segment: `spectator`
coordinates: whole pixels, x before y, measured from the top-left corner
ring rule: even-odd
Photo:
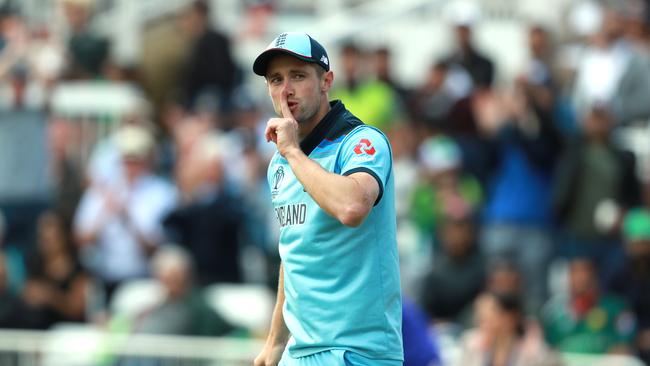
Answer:
[[[490,88],[494,80],[495,71],[493,62],[478,51],[474,45],[472,39],[472,28],[480,18],[479,10],[476,5],[469,3],[464,3],[458,2],[455,7],[451,9],[451,20],[453,24],[457,43],[455,52],[445,58],[445,62],[453,66],[459,66],[463,69],[468,72],[472,79],[473,87],[479,89]]]
[[[519,88],[524,92],[532,107],[539,114],[544,115],[544,118],[551,119],[555,112],[557,100],[558,87],[556,83],[552,44],[551,46],[550,36],[546,29],[538,25],[532,25],[528,31],[528,48],[531,55],[525,70],[518,78],[516,82],[519,84]]]
[[[203,286],[218,282],[239,282],[243,281],[240,254],[241,249],[240,236],[244,220],[244,210],[241,198],[230,189],[224,175],[224,154],[227,147],[225,137],[214,132],[203,137],[192,148],[189,158],[179,162],[178,172],[179,186],[182,191],[183,203],[167,215],[164,221],[164,226],[176,242],[183,243],[195,259],[198,284]]]
[[[348,43],[342,47],[341,56],[341,63],[345,79],[338,84],[332,92],[332,98],[341,100],[349,110],[366,123],[387,132],[391,129],[392,125],[398,122],[398,111],[399,101],[396,92],[387,84],[379,80],[369,78],[363,68],[364,63],[363,59],[365,55],[354,43]]]
[[[491,156],[493,169],[486,190],[487,199],[483,214],[484,225],[481,235],[481,247],[491,261],[510,257],[524,273],[526,307],[527,313],[536,313],[546,296],[547,267],[552,254],[553,244],[551,235],[552,215],[550,200],[552,176],[558,143],[558,138],[552,122],[545,113],[540,113],[523,90],[516,88],[513,95],[503,96],[501,101],[491,92],[482,93],[475,100],[476,113],[483,129],[492,135],[493,152]]]
[[[49,164],[49,169],[54,187],[52,196],[52,204],[55,211],[59,214],[65,225],[66,232],[70,231],[77,206],[83,192],[83,183],[85,180],[82,172],[82,168],[76,163],[70,153],[69,144],[74,137],[70,123],[58,118],[52,118],[48,124],[47,135],[47,146],[50,159]]]
[[[560,364],[555,354],[546,345],[540,332],[533,329],[525,329],[522,304],[517,296],[510,294],[502,294],[487,292],[478,298],[475,305],[475,313],[477,328],[467,331],[461,339],[461,355],[457,365],[462,366],[486,365],[501,366],[548,366]]]
[[[167,245],[160,248],[152,258],[151,262],[153,275],[163,286],[166,291],[165,301],[141,315],[134,329],[139,333],[206,336],[221,336],[231,332],[234,328],[230,325],[206,303],[201,292],[193,287],[193,262],[189,253],[178,247]]]
[[[569,293],[565,295],[558,295],[550,300],[544,307],[541,315],[541,319],[548,342],[562,352],[602,354],[608,353],[627,354],[631,353],[635,330],[635,319],[627,304],[624,300],[601,289],[598,284],[597,271],[593,261],[586,258],[573,258],[569,265]]]
[[[422,178],[415,186],[411,200],[411,216],[418,227],[426,237],[431,237],[436,233],[437,223],[444,217],[460,217],[477,214],[482,198],[482,190],[479,182],[472,176],[463,172],[461,151],[455,141],[448,137],[440,135],[425,140],[420,145],[418,152]]]
[[[449,114],[452,107],[459,97],[448,82],[449,66],[446,62],[437,62],[430,67],[426,77],[422,85],[411,94],[408,103],[411,114],[411,118],[417,123],[426,126],[430,133],[435,131],[446,130],[451,121],[449,121]]]
[[[475,225],[470,216],[463,217],[448,217],[439,228],[442,253],[434,258],[433,268],[424,278],[421,295],[423,307],[434,321],[458,324],[463,322],[462,315],[467,306],[472,303],[481,290],[485,282],[485,267],[483,258],[475,242]]]
[[[407,89],[396,80],[393,74],[393,55],[388,47],[384,46],[374,49],[373,56],[375,79],[391,87],[399,99],[400,105],[404,105],[405,100],[408,93]]]
[[[637,319],[638,327],[637,347],[639,356],[646,364],[650,364],[650,210],[642,208],[637,208],[628,212],[623,220],[622,229],[625,241],[626,257],[626,263],[615,276],[610,287],[613,291],[629,300]]]
[[[452,104],[449,109],[441,127],[442,132],[456,139],[463,152],[465,170],[470,172],[483,182],[487,182],[492,169],[487,161],[489,146],[481,132],[479,122],[473,107],[476,98],[491,88],[495,78],[495,68],[494,63],[476,48],[473,38],[473,29],[480,19],[480,10],[478,5],[472,2],[453,2],[448,9],[448,14],[455,36],[455,45],[453,51],[441,59],[444,66],[445,73],[444,90],[452,96]]]
[[[186,109],[191,110],[204,109],[208,108],[214,113],[217,109],[228,111],[231,94],[238,81],[237,68],[231,54],[230,40],[223,34],[212,28],[210,24],[210,9],[206,0],[196,0],[188,7],[181,18],[182,29],[187,33],[192,44],[183,82],[184,104]]]
[[[573,102],[580,118],[589,112],[590,108],[596,103],[605,104],[611,108],[613,119],[616,124],[632,122],[650,117],[650,106],[644,96],[650,94],[650,68],[647,55],[638,52],[624,35],[626,18],[622,12],[610,7],[603,10],[601,30],[593,38],[592,44],[587,47],[578,64],[573,92]]]
[[[145,128],[134,126],[127,126],[118,131],[116,142],[122,161],[126,180],[121,184],[106,184],[100,183],[89,186],[83,196],[75,217],[75,232],[77,241],[85,255],[84,264],[90,272],[103,281],[108,301],[117,285],[125,280],[148,275],[148,257],[163,240],[162,219],[176,204],[176,191],[172,185],[151,173],[150,169],[154,144],[151,134]]]
[[[569,256],[588,256],[593,258],[600,269],[601,282],[605,283],[611,279],[611,275],[623,262],[623,249],[618,238],[617,224],[620,220],[620,213],[640,202],[640,188],[636,175],[634,154],[616,148],[611,139],[612,118],[606,108],[595,106],[585,118],[582,136],[568,146],[558,164],[553,197],[554,209],[565,232],[560,252]]]
[[[101,76],[109,56],[109,43],[107,39],[100,35],[92,27],[91,22],[95,4],[95,0],[62,0],[64,13],[70,29],[70,34],[67,45],[68,60],[67,65],[67,70],[64,71],[64,78],[69,79],[93,79]]]
[[[65,227],[61,217],[52,212],[47,212],[39,216],[37,234],[38,241],[35,252],[30,254],[27,258],[28,277],[23,291],[24,311],[27,315],[24,320],[24,327],[39,329],[46,329],[59,322],[83,322],[85,318],[87,291],[89,283],[88,278],[82,269],[69,242]]]
[[[473,107],[475,100],[483,93],[491,87],[494,80],[495,70],[493,62],[477,50],[472,39],[472,29],[480,17],[480,11],[477,4],[466,2],[455,2],[450,5],[450,13],[451,21],[454,27],[456,42],[455,50],[449,55],[442,59],[446,66],[445,89],[450,92],[454,99],[442,127],[442,132],[456,139],[463,152],[465,169],[474,175],[484,183],[488,181],[492,169],[488,160],[489,152],[489,146],[481,132],[479,122]]]
[[[487,291],[521,297],[524,292],[522,273],[515,263],[504,258],[503,260],[492,263],[488,269],[488,274],[486,284]]]

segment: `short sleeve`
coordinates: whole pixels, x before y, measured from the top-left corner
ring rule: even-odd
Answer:
[[[366,172],[375,178],[379,186],[379,193],[375,205],[379,203],[383,195],[384,190],[391,173],[392,161],[392,153],[387,139],[380,131],[368,126],[362,126],[352,131],[343,141],[339,151],[338,164],[339,172],[343,175],[348,175],[359,172]]]

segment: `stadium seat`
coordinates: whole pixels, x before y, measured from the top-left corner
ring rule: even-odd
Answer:
[[[245,328],[255,333],[264,333],[269,325],[275,301],[275,295],[266,287],[262,285],[246,284],[214,284],[205,288],[204,293],[205,299],[212,308],[234,326]]]
[[[112,315],[121,315],[133,318],[150,308],[160,303],[164,300],[166,295],[163,287],[158,281],[151,279],[138,279],[122,283],[116,290],[109,305],[109,309]]]

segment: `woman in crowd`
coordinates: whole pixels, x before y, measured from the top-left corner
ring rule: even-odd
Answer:
[[[491,292],[480,295],[475,304],[475,315],[477,327],[466,332],[461,341],[461,354],[456,365],[471,366],[550,366],[559,364],[558,360],[545,344],[541,333],[538,327],[532,326],[526,330],[522,313],[522,304],[519,298],[511,294],[503,294]]]

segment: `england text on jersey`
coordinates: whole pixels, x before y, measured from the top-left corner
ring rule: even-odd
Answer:
[[[305,222],[306,214],[307,207],[305,203],[300,203],[298,204],[289,204],[281,206],[275,208],[276,213],[280,227],[303,224]]]

